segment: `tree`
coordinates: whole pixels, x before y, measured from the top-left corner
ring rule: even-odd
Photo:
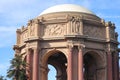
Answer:
[[[0,76],[0,80],[8,80],[3,77],[5,76]]]
[[[12,80],[27,80],[26,69],[27,63],[21,58],[23,58],[23,54],[16,54],[14,58],[10,61],[11,65],[8,70],[7,75],[8,78],[12,78]]]

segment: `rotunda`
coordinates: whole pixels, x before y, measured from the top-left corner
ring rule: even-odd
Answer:
[[[15,46],[14,47],[16,54],[24,54],[24,60],[30,65],[25,69],[28,69],[27,76],[28,74],[28,80],[48,80],[48,75],[49,71],[48,66],[49,64],[55,67],[57,73],[56,74],[56,80],[118,80],[118,45],[119,43],[117,39],[118,35],[115,31],[115,24],[111,22],[105,22],[104,20],[97,16],[91,11],[78,5],[70,4],[63,4],[61,5],[57,5],[49,8],[45,10],[37,17],[33,19],[28,21],[28,23],[26,27],[23,26],[21,29],[17,29],[17,42]]]

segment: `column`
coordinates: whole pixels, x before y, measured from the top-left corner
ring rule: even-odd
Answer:
[[[112,56],[110,51],[108,51],[107,54],[107,80],[113,80],[112,71]]]
[[[79,48],[78,59],[78,80],[83,80],[83,50],[84,46],[80,45],[77,47]]]
[[[68,47],[69,47],[68,53],[69,51],[68,56],[68,63],[67,70],[68,80],[72,80],[72,46],[69,45]]]
[[[34,49],[33,60],[33,80],[39,80],[38,77],[39,68],[38,70],[39,63],[39,56],[38,49]]]
[[[118,58],[119,56],[117,51],[114,52],[112,58],[113,56],[113,72],[114,70],[113,75],[114,73],[113,77],[114,75],[114,80],[119,80],[119,61],[118,63],[119,59]]]
[[[30,62],[31,64],[30,60],[31,56],[30,55],[31,53],[29,48],[27,52],[26,63],[28,64],[26,68],[27,68],[26,71],[27,77],[28,75],[28,80],[31,80],[31,71],[30,66],[31,66]]]

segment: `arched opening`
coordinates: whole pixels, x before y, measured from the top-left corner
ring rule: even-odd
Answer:
[[[54,66],[54,67],[56,70],[56,76],[55,74],[56,79],[55,80],[67,80],[67,70],[66,72],[67,66],[66,65],[67,61],[66,56],[61,52],[56,51],[56,52],[48,57],[48,59],[47,64],[50,65]],[[50,80],[54,80],[53,79],[50,79]],[[49,77],[48,75],[48,80],[49,78]],[[48,65],[48,67],[49,67],[49,66]],[[49,68],[49,70],[50,70],[50,69]],[[48,74],[49,74],[49,73],[48,72]],[[53,75],[53,77],[54,77],[54,76]]]
[[[87,80],[97,80],[95,79],[96,77],[96,62],[92,55],[88,54],[87,53],[84,57],[84,79]]]
[[[102,59],[98,54],[99,53],[94,52],[90,51],[92,52],[87,52],[84,56],[84,69],[83,67],[84,75],[84,80],[103,80],[105,76],[105,69],[104,65],[103,67],[104,63]]]

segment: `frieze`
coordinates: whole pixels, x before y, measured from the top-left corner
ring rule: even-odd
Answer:
[[[66,28],[66,25],[64,24],[51,24],[46,26],[45,25],[44,32],[44,36],[63,36],[64,35],[66,31],[65,32]]]
[[[86,26],[88,25],[84,26],[84,30],[82,31],[84,31],[84,35],[87,35],[88,37],[101,38],[105,38],[105,34],[106,35],[104,27],[91,26]]]

